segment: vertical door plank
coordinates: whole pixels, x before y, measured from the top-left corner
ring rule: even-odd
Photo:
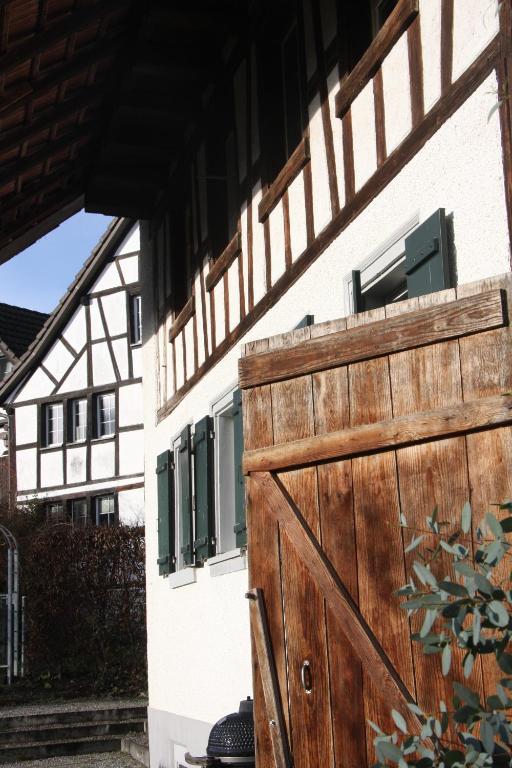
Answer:
[[[473,515],[473,531],[480,524],[486,512],[490,510],[498,516],[497,509],[491,505],[512,499],[512,480],[510,468],[512,464],[512,427],[499,428],[466,435],[469,477]],[[464,400],[469,400],[510,392],[512,388],[512,330],[509,325],[495,331],[482,333],[459,339]],[[507,305],[507,314],[510,322],[512,303],[512,280],[510,274],[457,288],[457,296],[461,298],[484,290],[502,288]],[[493,657],[484,656],[482,660],[483,665],[485,695],[495,693],[495,685],[503,675]],[[496,580],[509,577],[509,565],[504,561],[496,572]]]
[[[401,533],[399,526],[399,504],[394,453],[390,452],[357,458],[352,461],[355,525],[356,529],[359,607],[411,694],[415,695],[413,668],[407,617],[399,605],[394,592],[406,582]],[[388,358],[377,358],[369,361],[349,366],[350,410],[350,426],[356,426],[391,418],[392,412]],[[386,730],[394,730],[388,703],[382,699],[367,674],[364,674],[364,697],[366,718],[378,723]],[[347,327],[354,327],[363,323],[384,319],[384,309],[378,309],[347,318]],[[366,725],[369,763],[374,763],[373,731]]]
[[[323,596],[311,577],[307,566],[297,554],[286,533],[281,532],[281,570],[283,585],[287,656],[289,677],[290,715],[293,740],[294,765],[298,768],[315,768],[319,765],[333,765],[333,756],[329,690],[325,608]],[[286,442],[315,434],[311,376],[271,384],[274,439],[276,443]],[[301,511],[315,536],[320,540],[320,529],[316,467],[281,473],[280,479]],[[301,681],[301,670],[305,660],[311,664],[312,691],[306,694]]]
[[[435,506],[439,507],[439,519],[449,523],[448,527],[443,529],[444,534],[459,529],[461,508],[469,498],[465,437],[450,439],[422,444],[397,450],[397,462],[401,508],[410,528],[406,533],[405,546],[414,531],[430,534],[425,518],[431,515]],[[458,341],[449,341],[399,353],[389,357],[394,417],[456,404],[462,402],[462,391]],[[420,644],[413,642],[413,650],[418,702],[428,712],[437,712],[440,700],[450,702],[452,695],[452,680],[442,676],[439,656],[425,655]],[[414,308],[455,300],[455,291],[450,290],[417,298]],[[462,653],[455,653],[451,677],[462,681]],[[387,316],[395,315],[406,309],[411,311],[411,301],[387,308]],[[448,561],[444,557],[432,570],[441,578],[447,574]],[[414,552],[406,555],[407,577],[411,577],[413,564],[419,555]],[[476,664],[471,683],[481,690],[481,666]],[[418,633],[423,619],[423,615],[415,615],[411,621],[411,630]],[[429,534],[425,541],[434,543],[435,536]],[[471,538],[465,542],[471,546]]]
[[[340,624],[331,610],[327,609],[327,633],[329,664],[329,677],[335,762],[336,766],[366,766],[366,737],[362,667],[340,629]],[[353,500],[351,460],[320,464],[317,469],[320,521],[323,549],[354,600],[358,603],[357,560]],[[313,374],[313,391],[316,435],[344,429],[350,424],[348,381],[348,369],[344,367]]]
[[[283,619],[280,568],[279,536],[277,524],[271,523],[265,510],[265,500],[248,476],[246,485],[247,493],[248,544],[249,562],[249,585],[263,590],[276,667],[289,742],[291,746],[289,720],[286,657]],[[243,393],[244,433],[244,446],[246,450],[272,445],[273,439],[270,385],[252,388]],[[254,709],[256,741],[256,758],[260,768],[273,768],[273,750],[259,667],[253,644]],[[251,343],[249,351],[262,351],[262,344]],[[263,349],[268,347],[267,341]]]

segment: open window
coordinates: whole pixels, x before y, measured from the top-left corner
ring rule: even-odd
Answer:
[[[366,311],[406,299],[428,294],[451,287],[453,282],[451,273],[445,211],[442,207],[420,224],[417,216],[410,220],[366,259],[345,280],[349,311],[356,312]]]

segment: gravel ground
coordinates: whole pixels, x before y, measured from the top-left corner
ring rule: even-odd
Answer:
[[[70,757],[59,757],[47,759],[31,761],[22,761],[14,763],[2,764],[2,768],[141,768],[141,764],[126,754],[120,753],[103,753],[99,754],[94,754]]]
[[[116,700],[111,699],[99,700],[77,700],[66,701],[50,704],[39,704],[15,705],[8,707],[0,707],[0,718],[4,717],[29,715],[48,714],[62,712],[85,711],[92,711],[107,708],[124,708],[132,706],[147,706],[147,701],[141,698]]]

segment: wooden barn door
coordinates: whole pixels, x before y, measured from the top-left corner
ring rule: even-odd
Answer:
[[[435,294],[247,345],[240,366],[244,419],[244,469],[247,479],[250,586],[257,591],[265,610],[286,734],[295,768],[359,767],[375,763],[369,719],[391,729],[390,711],[393,707],[406,714],[406,701],[416,701],[428,711],[435,711],[439,700],[451,701],[450,684],[441,674],[439,656],[425,656],[410,635],[419,628],[400,607],[395,591],[407,582],[417,553],[404,553],[413,533],[430,535],[425,519],[438,504],[440,519],[457,529],[463,504],[470,499],[477,523],[491,503],[511,497],[512,426],[512,339],[508,324],[511,282],[507,277]],[[268,669],[262,676],[261,639],[253,649],[258,768],[273,767],[278,724],[261,685],[269,687]],[[476,664],[470,684],[483,692],[493,685],[491,668]],[[455,659],[453,675],[462,680],[460,658]],[[409,528],[400,525],[403,514]]]

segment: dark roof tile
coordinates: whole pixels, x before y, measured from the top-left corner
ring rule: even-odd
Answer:
[[[0,303],[0,341],[19,359],[26,351],[47,320],[48,314],[24,308],[3,303]]]

